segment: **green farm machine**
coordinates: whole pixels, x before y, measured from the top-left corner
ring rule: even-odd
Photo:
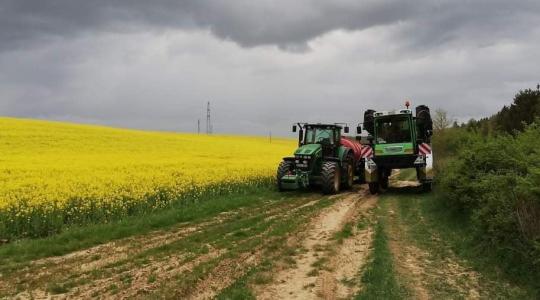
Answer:
[[[418,180],[425,191],[431,191],[433,176],[433,154],[431,148],[432,122],[429,108],[424,105],[417,106],[414,116],[407,100],[406,109],[394,111],[379,111],[369,110],[365,111],[363,127],[369,133],[368,138],[371,153],[365,157],[365,180],[369,185],[370,192],[374,194],[388,187],[389,177],[394,169],[415,168]],[[361,133],[362,128],[359,124],[356,132]]]
[[[342,137],[341,132],[348,133],[349,129],[347,126],[343,127],[339,124],[318,124],[299,123],[293,126],[293,132],[299,131],[298,142],[299,146],[292,157],[285,157],[277,169],[277,184],[280,191],[307,188],[314,186],[321,186],[323,193],[328,194],[338,193],[340,190],[352,187],[355,177],[364,171],[360,163],[360,154],[361,144],[354,140]]]

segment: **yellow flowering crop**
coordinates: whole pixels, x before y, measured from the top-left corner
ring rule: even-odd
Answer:
[[[187,196],[193,197],[209,191],[223,192],[240,186],[268,181],[275,173],[276,167],[282,157],[292,153],[296,143],[292,140],[273,139],[271,144],[267,138],[257,137],[219,136],[137,131],[93,126],[8,118],[0,118],[0,219],[0,235],[31,236],[43,236],[58,230],[65,224],[74,224],[98,221],[105,221],[133,213],[138,210],[151,210]]]

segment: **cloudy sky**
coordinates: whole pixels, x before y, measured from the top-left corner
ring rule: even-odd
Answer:
[[[402,106],[405,99],[443,109],[458,120],[482,117],[495,112],[508,103],[519,89],[535,87],[540,80],[540,1],[478,0],[474,1],[442,0],[395,1],[389,0],[191,0],[120,1],[98,0],[0,0],[0,115],[93,123],[135,128],[184,131],[196,131],[197,118],[204,124],[206,102],[211,100],[214,128],[217,133],[266,134],[286,135],[293,121],[360,122],[365,108],[390,109]]]

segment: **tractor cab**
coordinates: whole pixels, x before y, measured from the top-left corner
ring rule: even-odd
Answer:
[[[296,152],[303,155],[305,151],[314,152],[309,150],[321,149],[323,156],[337,157],[337,150],[340,145],[341,135],[341,131],[343,128],[344,133],[348,133],[349,129],[347,126],[343,127],[338,124],[305,124],[299,123],[293,126],[293,132],[296,132],[298,126],[300,127],[299,138],[298,137],[299,147]]]
[[[389,116],[377,118],[375,124],[375,135],[377,144],[388,144],[411,143],[413,142],[412,139],[413,134],[412,129],[412,121],[409,115],[398,115],[394,116]]]

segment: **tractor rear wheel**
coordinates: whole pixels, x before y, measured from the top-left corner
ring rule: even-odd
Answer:
[[[354,159],[352,155],[348,155],[343,167],[343,174],[344,178],[343,187],[345,189],[351,189],[354,183],[354,170],[355,168],[354,163]]]
[[[341,186],[341,174],[339,166],[336,162],[329,161],[323,162],[322,167],[321,174],[322,190],[324,194],[334,194],[339,193]]]
[[[283,191],[282,183],[281,180],[287,173],[291,171],[293,166],[292,162],[288,161],[282,161],[279,166],[277,172],[277,183],[278,189],[279,191]]]
[[[372,182],[370,183],[369,184],[369,190],[372,195],[374,195],[378,193],[379,191],[379,183],[377,182]]]

